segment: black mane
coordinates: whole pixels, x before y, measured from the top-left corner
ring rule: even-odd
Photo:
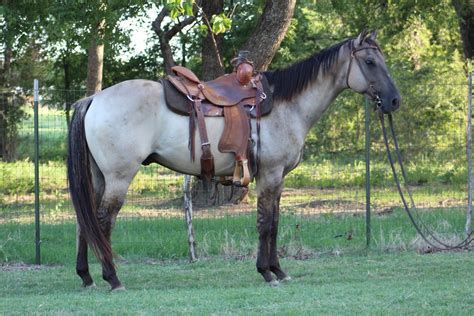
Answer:
[[[307,86],[317,78],[321,67],[323,72],[326,73],[337,60],[340,48],[347,43],[352,41],[352,39],[349,39],[334,45],[319,52],[302,61],[296,63],[282,70],[270,71],[264,72],[265,75],[270,85],[273,86],[273,98],[277,100],[282,100],[291,101],[295,95],[297,95],[303,91]]]

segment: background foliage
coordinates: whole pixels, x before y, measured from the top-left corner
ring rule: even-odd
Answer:
[[[466,72],[469,64],[463,59],[458,17],[450,0],[396,1],[365,0],[361,1],[303,0],[298,2],[293,20],[286,37],[272,63],[271,69],[284,67],[357,33],[364,29],[377,29],[379,42],[386,56],[388,65],[404,99],[403,109],[397,114],[397,123],[407,159],[419,156],[421,152],[442,153],[450,140],[425,132],[434,125],[441,135],[447,135],[449,130],[459,130],[464,118]],[[35,7],[21,1],[2,6],[0,25],[2,29],[3,49],[11,48],[13,52],[11,69],[8,78],[7,88],[22,87],[24,95],[31,94],[32,78],[39,78],[42,87],[49,87],[48,107],[64,108],[65,99],[69,104],[79,97],[76,92],[72,95],[64,90],[83,91],[85,86],[88,37],[95,22],[103,18],[107,21],[104,37],[105,45],[104,88],[128,79],[141,78],[156,80],[164,75],[156,35],[148,36],[145,50],[137,53],[131,44],[134,34],[129,26],[132,20],[136,28],[150,30],[150,19],[157,15],[162,4],[166,3],[173,16],[179,19],[192,13],[190,1],[107,1],[106,10],[96,10],[102,1],[83,2],[39,1]],[[317,159],[321,153],[360,152],[363,147],[363,101],[350,93],[343,93],[321,121],[308,136],[305,159]],[[225,1],[224,13],[213,18],[215,30],[224,31],[223,62],[230,71],[230,61],[256,24],[266,1]],[[202,33],[202,20],[186,29],[171,42],[175,57],[182,55],[185,65],[200,73]],[[380,142],[375,141],[374,151],[381,150]],[[15,116],[16,121],[24,118],[24,114]],[[375,132],[376,141],[381,139],[380,133]],[[378,130],[375,121],[372,130]]]

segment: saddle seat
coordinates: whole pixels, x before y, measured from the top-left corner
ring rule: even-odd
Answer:
[[[260,102],[266,98],[261,81],[261,74],[253,74],[246,84],[242,84],[236,71],[207,82],[202,82],[190,69],[180,66],[175,66],[171,68],[175,75],[171,75],[162,81],[165,91],[166,102],[171,109],[181,114],[190,116],[190,141],[191,159],[194,159],[194,145],[195,121],[200,133],[202,151],[201,162],[201,174],[205,179],[210,180],[214,173],[213,159],[210,149],[205,125],[204,116],[224,116],[225,124],[218,146],[219,151],[225,153],[234,153],[236,161],[232,183],[239,186],[247,186],[250,181],[250,174],[247,157],[251,142],[250,119],[251,114],[245,109],[254,109],[254,116],[260,117]],[[176,105],[183,102],[169,101],[169,95],[177,94],[173,90],[174,87],[179,93],[187,99],[185,109]]]
[[[239,82],[235,73],[227,74],[219,77],[211,81],[205,82],[201,82],[195,74],[190,69],[180,66],[175,66],[171,68],[176,75],[167,77],[175,87],[184,94],[199,98],[210,102],[211,104],[224,107],[229,106],[234,106],[242,102],[254,105],[257,94],[257,85],[259,81],[259,75],[257,75],[251,80],[250,84],[243,85]]]

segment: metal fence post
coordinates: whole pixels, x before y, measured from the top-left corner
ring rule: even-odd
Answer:
[[[468,83],[468,107],[467,128],[467,132],[466,149],[468,165],[468,203],[467,207],[465,231],[466,235],[469,237],[472,231],[472,226],[471,222],[472,218],[472,79],[474,72],[469,72]]]
[[[366,245],[368,249],[370,247],[371,235],[371,208],[370,204],[371,200],[370,193],[370,150],[370,118],[369,103],[367,97],[365,97],[365,149],[366,171],[365,179],[366,195]]]
[[[36,257],[35,261],[37,265],[41,265],[41,259],[40,246],[41,242],[40,237],[40,222],[39,211],[40,207],[39,194],[39,155],[39,132],[38,117],[39,91],[39,87],[38,80],[34,78],[34,167],[35,185],[34,189],[35,193],[35,247]]]

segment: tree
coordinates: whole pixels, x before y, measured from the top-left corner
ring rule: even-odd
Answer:
[[[87,95],[91,95],[102,89],[103,66],[104,50],[104,40],[105,26],[106,22],[105,17],[100,17],[98,21],[94,24],[92,26],[89,46],[87,50],[88,55],[87,72],[87,80],[86,87]],[[106,3],[101,3],[99,7],[99,12],[105,13],[106,9]]]
[[[24,34],[37,34],[37,27],[31,22],[32,18],[32,13],[26,9],[30,6],[28,4],[15,2],[11,2],[4,0],[0,8],[0,51],[2,55],[0,59],[0,155],[5,161],[13,160],[16,155],[16,146],[17,126],[26,116],[22,106],[24,102],[24,98],[22,98],[22,91],[17,92],[12,88],[21,83],[21,73],[15,65],[16,59],[23,54],[27,56],[24,60],[29,62],[32,66],[27,74],[31,77],[35,72],[39,63],[35,63],[37,56],[37,47],[35,42],[28,36]]]
[[[185,17],[183,20],[178,20],[178,23],[171,22],[165,25],[163,25],[164,18],[168,16],[170,12],[168,8],[163,7],[156,19],[152,22],[152,27],[159,39],[160,47],[164,65],[164,69],[166,74],[172,74],[171,67],[175,65],[172,49],[169,41],[185,27],[191,24],[195,21],[196,17],[194,15]]]
[[[474,59],[474,2],[469,0],[452,0],[453,5],[456,11],[457,15],[459,19],[459,25],[463,46],[464,57],[467,59]]]
[[[206,30],[207,30],[206,34],[202,39],[201,51],[202,65],[202,74],[201,76],[202,80],[207,81],[215,78],[224,74],[224,67],[222,61],[222,54],[221,54],[223,38],[223,33],[218,34],[214,34],[210,22],[212,17],[223,13],[224,5],[224,0],[210,0],[208,1],[203,1],[202,6],[202,14],[205,21]]]
[[[130,1],[126,3],[116,2],[106,2],[102,0],[94,0],[86,3],[74,2],[59,3],[55,2],[51,3],[48,9],[48,13],[43,26],[49,44],[47,49],[51,58],[56,59],[56,63],[64,72],[56,77],[52,85],[63,88],[64,92],[60,96],[65,102],[66,119],[69,127],[70,108],[73,102],[82,96],[70,92],[73,89],[86,89],[86,94],[90,95],[101,90],[104,84],[103,76],[104,68],[104,55],[114,60],[119,54],[119,49],[128,45],[130,41],[127,35],[119,29],[119,22],[123,19],[137,15],[148,7],[139,1]],[[87,71],[86,73],[82,59],[87,55]],[[62,79],[62,83],[56,81]]]

